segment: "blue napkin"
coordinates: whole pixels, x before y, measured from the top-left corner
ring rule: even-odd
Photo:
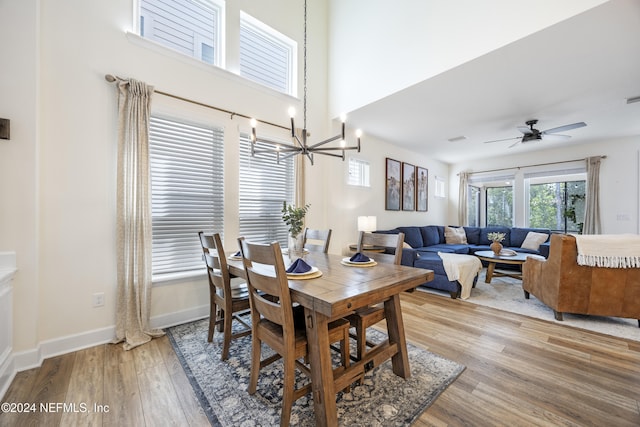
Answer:
[[[366,256],[359,252],[358,252],[350,258],[350,261],[353,262],[362,262],[362,263],[366,262],[370,262],[371,260],[370,258]]]
[[[288,273],[304,273],[308,272],[313,268],[305,262],[302,258],[298,258],[297,260],[292,263],[286,271]]]

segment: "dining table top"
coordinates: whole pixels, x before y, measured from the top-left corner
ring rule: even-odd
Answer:
[[[349,264],[343,262],[347,257],[337,255],[312,252],[304,255],[303,260],[312,267],[317,267],[323,275],[313,278],[296,278],[289,276],[289,287],[291,291],[293,300],[306,307],[311,308],[331,319],[341,317],[361,307],[384,300],[397,293],[412,289],[434,278],[434,272],[430,270],[386,263],[365,266]],[[228,258],[228,265],[230,273],[243,278],[245,274],[241,259]],[[283,257],[286,268],[292,263],[284,250]]]

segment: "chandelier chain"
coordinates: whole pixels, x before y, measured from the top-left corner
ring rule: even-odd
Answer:
[[[307,0],[304,0],[304,28],[303,51],[303,86],[304,90],[303,97],[303,128],[307,130]]]
[[[308,56],[307,41],[308,43],[307,0],[304,0],[304,21],[303,44],[303,130],[301,135],[296,133],[295,120],[294,121],[295,110],[290,110],[291,118],[290,138],[292,138],[292,144],[283,144],[280,142],[263,138],[258,138],[256,131],[256,121],[252,119],[251,152],[253,157],[256,152],[256,144],[261,144],[258,150],[272,152],[276,154],[276,159],[278,163],[283,160],[299,154],[306,156],[310,161],[312,166],[314,163],[314,154],[320,154],[328,156],[341,158],[344,162],[346,150],[356,150],[360,153],[360,142],[361,130],[356,130],[356,145],[346,146],[345,125],[346,116],[341,116],[341,132],[337,135],[312,144],[308,144],[307,139],[308,133],[307,128],[308,68],[307,62]],[[336,141],[340,141],[339,145],[328,146],[326,145]]]

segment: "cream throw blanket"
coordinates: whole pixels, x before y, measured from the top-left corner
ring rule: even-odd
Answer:
[[[621,234],[617,235],[575,235],[578,255],[577,262],[580,265],[596,267],[619,268],[640,268],[640,235],[630,234]]]
[[[461,285],[461,299],[467,299],[470,295],[474,279],[481,270],[482,269],[482,265],[479,259],[475,256],[459,254],[438,252],[438,254],[443,261],[443,265],[449,281],[457,280]]]

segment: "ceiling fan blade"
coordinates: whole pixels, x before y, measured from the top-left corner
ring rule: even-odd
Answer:
[[[544,134],[552,134],[561,132],[578,128],[585,127],[587,123],[581,122],[577,122],[579,123],[575,123],[558,127],[550,129],[548,129],[542,132]]]
[[[521,132],[526,135],[527,134],[532,134],[532,132],[530,128],[526,126],[518,126],[517,129]]]
[[[513,137],[504,139],[494,140],[488,141],[484,141],[484,143],[491,143],[498,142],[507,141],[515,139],[519,139],[522,137],[518,136],[517,137]]]
[[[522,143],[522,139],[520,139],[513,144],[507,147],[508,148],[512,148],[521,143]]]
[[[556,134],[550,134],[542,133],[542,139],[547,140],[557,141],[566,140],[570,139],[572,137],[570,135]]]

